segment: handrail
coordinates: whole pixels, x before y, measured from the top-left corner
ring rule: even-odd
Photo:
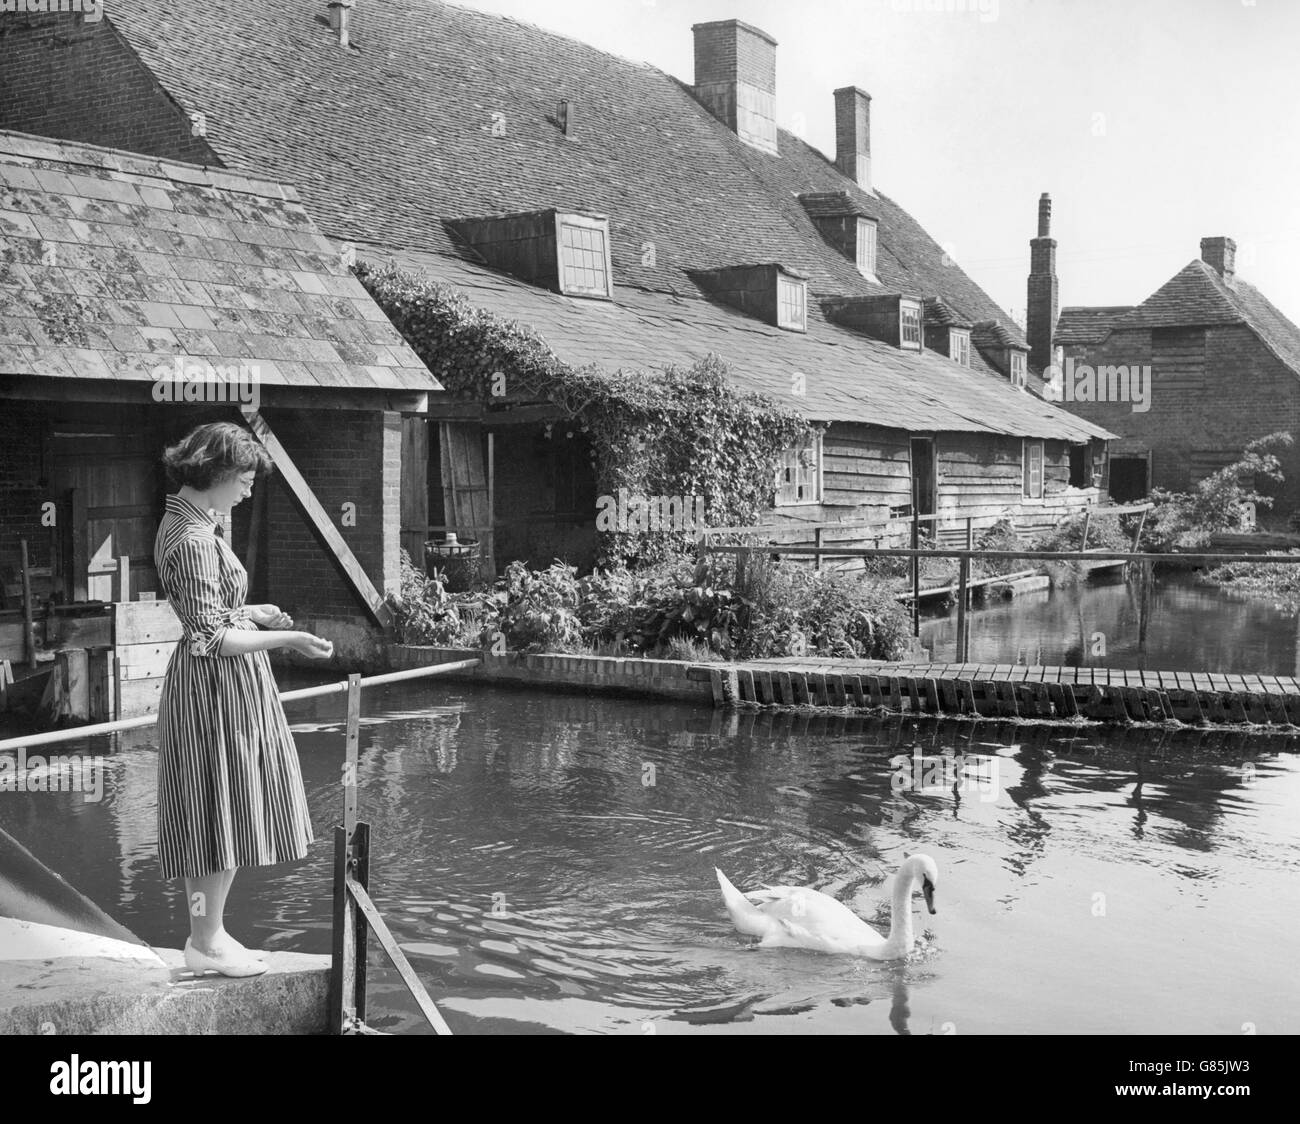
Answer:
[[[0,751],[74,740],[154,725],[157,721],[157,714],[151,714],[134,718],[94,724],[0,740]],[[468,669],[482,662],[476,658],[362,678],[361,686],[370,686]],[[279,693],[280,702],[288,702],[335,693],[342,693],[348,691],[349,681],[344,681]]]

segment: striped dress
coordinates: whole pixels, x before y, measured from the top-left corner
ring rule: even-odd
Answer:
[[[171,495],[157,535],[154,556],[162,587],[184,630],[168,665],[159,706],[158,838],[161,871],[163,878],[198,877],[235,867],[268,865],[303,858],[314,838],[296,751],[265,650],[237,656],[218,655],[226,629],[257,630],[244,607],[248,576],[212,517],[179,495]]]

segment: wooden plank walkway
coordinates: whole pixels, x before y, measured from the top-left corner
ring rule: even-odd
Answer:
[[[1084,719],[1123,724],[1143,722],[1207,725],[1217,724],[1300,726],[1300,681],[1291,677],[1097,668],[951,663],[856,661],[815,658],[791,658],[692,668],[691,677],[711,679],[715,705],[795,706],[881,708],[899,713],[1071,721]]]

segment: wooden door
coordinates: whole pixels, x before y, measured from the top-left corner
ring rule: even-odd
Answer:
[[[482,543],[484,571],[489,574],[493,573],[493,562],[490,556],[492,517],[486,471],[482,428],[478,422],[444,422],[439,423],[441,474],[446,524],[461,529],[457,532],[462,540],[477,539]]]
[[[158,591],[158,580],[153,564],[153,550],[163,492],[162,470],[147,425],[122,414],[109,420],[57,420],[52,423],[48,448],[50,490],[67,496],[66,509],[71,515],[70,556],[63,559],[65,573],[61,575],[67,595],[75,601],[121,599],[120,578],[123,558],[128,560],[132,599],[141,591]]]
[[[937,481],[935,441],[932,437],[914,438],[910,440],[912,501],[913,509],[918,516],[933,515],[937,510]],[[926,520],[920,524],[921,533],[928,535],[934,534],[934,520]]]

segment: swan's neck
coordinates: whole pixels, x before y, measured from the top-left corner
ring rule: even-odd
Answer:
[[[914,940],[913,920],[911,907],[912,889],[917,879],[916,873],[912,870],[900,871],[895,880],[892,899],[892,908],[888,944],[900,954],[905,954],[911,951]]]

